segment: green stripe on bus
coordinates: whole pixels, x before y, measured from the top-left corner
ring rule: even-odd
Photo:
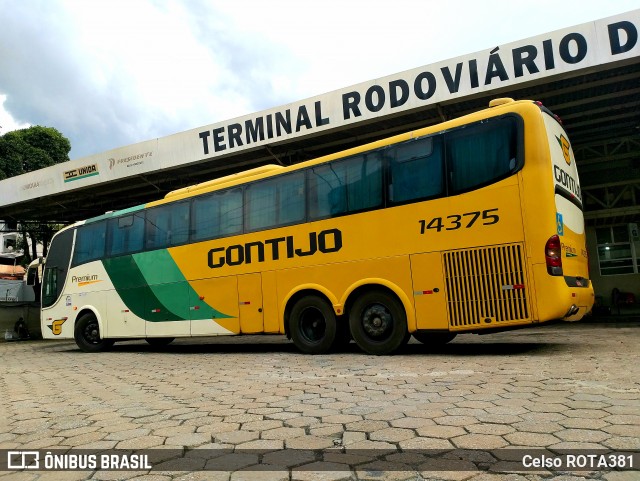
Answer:
[[[103,259],[103,265],[115,288],[127,308],[137,316],[147,321],[156,321],[152,315],[152,309],[160,308],[161,303],[152,290],[147,284],[135,261],[131,255],[126,255],[107,259]],[[185,320],[172,313],[162,313],[164,321],[170,321]]]
[[[159,250],[150,252],[104,259],[103,264],[116,290],[125,304],[136,316],[151,322],[190,320],[193,314],[198,316],[192,320],[233,318],[217,310],[200,300],[199,296],[187,281],[167,250]],[[200,309],[191,311],[190,306],[196,302]]]
[[[151,288],[155,295],[167,309],[183,319],[189,319],[192,314],[197,313],[197,319],[228,318],[232,317],[221,312],[199,299],[199,295],[188,282],[170,254],[167,249],[162,249],[133,255],[134,260],[146,282]],[[190,309],[191,305],[196,303],[201,306],[195,312]]]

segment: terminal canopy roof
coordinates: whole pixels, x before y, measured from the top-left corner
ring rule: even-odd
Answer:
[[[588,222],[595,225],[634,221],[640,210],[640,9],[627,13],[500,46],[363,83],[279,107],[79,159],[0,181],[0,220],[23,222],[31,221],[68,223],[158,199],[172,190],[269,163],[289,165],[410,130],[431,125],[488,107],[490,100],[499,97],[538,100],[560,116],[572,142],[578,165]]]

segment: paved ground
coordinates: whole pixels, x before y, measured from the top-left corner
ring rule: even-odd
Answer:
[[[605,469],[560,474],[545,472],[506,474],[482,471],[496,459],[517,463],[534,448],[548,448],[547,454],[577,449],[586,454],[601,449],[640,450],[640,369],[638,365],[640,322],[566,324],[483,336],[465,335],[433,353],[413,341],[400,354],[386,358],[364,355],[353,346],[344,353],[321,356],[303,356],[283,337],[251,337],[177,341],[162,352],[138,341],[116,344],[112,352],[93,355],[82,353],[69,341],[28,341],[0,343],[0,450],[58,450],[78,447],[98,452],[109,450],[150,449],[153,471],[18,472],[0,471],[0,481],[107,479],[163,480],[322,479],[461,479],[484,480],[601,479],[616,481],[640,479],[640,472]],[[229,471],[205,470],[223,465]]]

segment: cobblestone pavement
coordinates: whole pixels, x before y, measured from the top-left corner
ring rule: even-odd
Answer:
[[[640,380],[638,362],[640,322],[563,324],[483,336],[461,335],[450,344],[432,351],[413,341],[396,356],[378,357],[364,355],[352,344],[345,352],[321,356],[301,355],[283,336],[181,339],[161,351],[141,341],[117,343],[110,353],[82,354],[71,341],[0,342],[0,449],[43,450],[89,449],[94,451],[151,449],[152,471],[0,471],[0,481],[108,479],[131,479],[149,481],[241,480],[442,479],[483,481],[487,480],[600,479],[615,481],[640,480],[639,471],[595,470],[591,471],[498,473],[479,470],[464,456],[481,458],[494,450],[499,456],[514,447],[519,457],[535,448],[591,450],[640,450]],[[215,462],[227,463],[228,471],[206,470]]]

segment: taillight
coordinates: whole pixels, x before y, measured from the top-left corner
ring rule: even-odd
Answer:
[[[553,235],[547,240],[545,247],[545,258],[548,272],[550,275],[559,276],[563,275],[562,262],[562,252],[561,243],[558,235]]]

